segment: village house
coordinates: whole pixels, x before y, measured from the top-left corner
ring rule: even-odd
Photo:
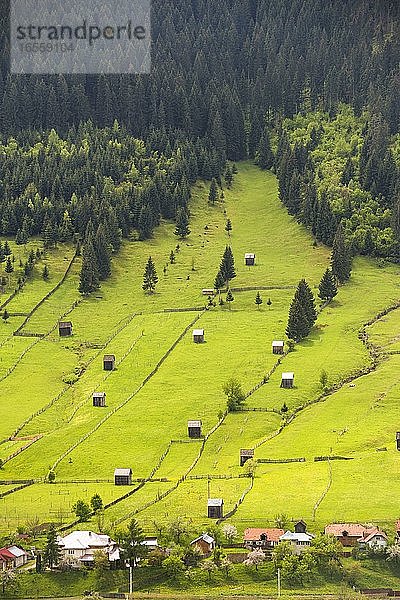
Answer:
[[[15,546],[11,546],[0,548],[0,570],[4,571],[11,568],[18,568],[26,564],[29,558],[29,554],[19,547],[14,545]]]
[[[271,550],[279,544],[281,536],[285,533],[283,529],[273,528],[249,528],[244,531],[244,547],[250,550],[260,549],[265,550]]]
[[[344,548],[351,548],[357,546],[361,549],[372,548],[380,549],[387,547],[387,535],[376,526],[365,526],[361,524],[353,523],[338,523],[334,524],[326,525],[324,532],[327,535],[332,535],[341,543]]]
[[[111,567],[116,567],[120,557],[120,551],[116,542],[112,540],[109,536],[95,533],[91,531],[74,531],[63,538],[59,537],[58,542],[60,549],[61,562],[66,562],[75,567],[86,566],[93,566],[96,551],[102,551],[107,557]]]
[[[300,520],[295,524],[294,528],[294,532],[287,531],[280,537],[280,541],[287,541],[291,543],[295,554],[299,554],[311,545],[311,541],[315,536],[311,534],[306,531],[307,526],[304,521]]]
[[[199,549],[202,554],[209,557],[216,546],[214,538],[206,533],[203,534],[191,542],[190,545]]]

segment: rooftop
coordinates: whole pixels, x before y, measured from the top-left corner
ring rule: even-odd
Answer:
[[[282,373],[282,379],[294,379],[294,373],[292,372],[286,372]]]
[[[114,476],[129,476],[132,474],[132,470],[129,468],[116,468],[114,472]]]
[[[270,541],[279,542],[281,536],[285,533],[283,529],[273,528],[249,528],[244,531],[244,541],[258,541],[261,539],[261,535],[266,535],[266,540]]]
[[[193,332],[193,336],[200,336],[204,335],[204,329],[194,329]]]
[[[223,504],[223,499],[219,498],[215,499],[208,499],[208,505],[209,507],[213,507],[222,506]]]
[[[189,421],[188,422],[188,427],[193,428],[197,427],[201,427],[202,425],[202,421],[200,420],[191,420]]]

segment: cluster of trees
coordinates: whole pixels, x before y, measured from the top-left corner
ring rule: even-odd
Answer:
[[[352,252],[386,257],[398,261],[400,254],[400,169],[395,156],[396,147],[388,126],[381,115],[368,115],[356,116],[350,106],[341,106],[334,116],[320,112],[299,115],[282,123],[274,165],[279,179],[280,196],[289,213],[311,229],[316,239],[328,245],[332,245],[338,225],[341,223],[346,240],[350,244]]]
[[[301,108],[308,110],[321,106],[326,110],[333,110],[339,101],[352,103],[358,110],[367,103],[385,116],[391,130],[397,130],[400,114],[398,102],[400,87],[398,75],[399,35],[399,7],[397,2],[382,3],[371,0],[357,0],[349,4],[338,0],[327,3],[320,0],[243,0],[215,0],[211,5],[205,0],[191,0],[182,4],[171,0],[155,0],[152,9],[152,72],[150,76],[115,75],[111,76],[14,76],[9,73],[9,44],[4,41],[0,58],[0,78],[1,130],[7,135],[13,135],[20,130],[47,129],[55,126],[64,133],[72,125],[90,119],[100,127],[110,126],[116,117],[136,136],[144,138],[153,130],[183,132],[192,139],[209,139],[209,146],[219,155],[238,160],[248,154],[253,157],[262,139],[265,113],[271,118],[279,112],[291,116]],[[9,1],[1,3],[0,22],[3,37],[8,29]]]

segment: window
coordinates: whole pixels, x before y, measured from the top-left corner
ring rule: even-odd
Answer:
[[[68,550],[68,554],[71,555],[75,554],[74,553],[74,550],[70,550],[72,549]]]

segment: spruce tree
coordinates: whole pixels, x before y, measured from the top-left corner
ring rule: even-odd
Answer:
[[[233,182],[233,174],[231,169],[229,165],[228,166],[225,173],[225,181],[228,188],[228,190],[231,186]]]
[[[260,140],[256,154],[256,164],[262,169],[269,169],[273,166],[274,162],[274,156],[271,147],[268,129],[265,127]]]
[[[47,264],[45,264],[42,272],[42,276],[45,281],[47,281],[49,278],[49,270]]]
[[[177,208],[176,223],[176,228],[174,234],[178,237],[182,239],[186,238],[190,234],[189,223],[189,217],[187,211],[182,207]]]
[[[230,246],[226,246],[221,263],[220,268],[220,272],[226,283],[227,283],[237,276],[236,275],[234,264],[234,259],[232,251]]]
[[[158,279],[154,263],[153,262],[151,256],[150,256],[147,262],[144,273],[143,285],[142,287],[145,292],[149,292],[150,294],[154,293],[155,289]]]
[[[5,268],[5,272],[10,275],[12,272],[13,274],[14,268],[10,256],[8,256]]]
[[[229,308],[230,311],[231,309],[231,304],[234,300],[234,297],[231,290],[229,288],[228,291],[226,298],[226,302],[228,302]]]
[[[0,263],[3,263],[5,260],[6,255],[5,254],[4,249],[0,240]]]
[[[208,200],[210,204],[214,205],[215,203],[218,198],[218,192],[217,183],[215,178],[213,178],[211,182]]]
[[[314,297],[310,288],[306,281],[303,278],[299,283],[291,304],[286,332],[289,339],[294,339],[295,341],[299,341],[308,335],[312,328],[316,320],[317,316]]]
[[[295,295],[297,297],[299,304],[303,307],[310,330],[313,326],[317,318],[317,314],[315,306],[315,299],[312,291],[309,285],[304,278],[299,283]]]
[[[352,265],[352,258],[350,250],[346,243],[342,226],[339,224],[334,240],[331,261],[331,267],[333,275],[335,276],[339,283],[345,283],[350,278]]]
[[[47,566],[51,569],[56,565],[57,565],[60,559],[60,547],[57,540],[57,533],[54,524],[51,524],[47,533],[47,537],[44,551],[43,556],[43,560],[46,566]]]
[[[96,257],[97,265],[99,276],[99,280],[102,281],[108,278],[111,274],[111,256],[112,250],[108,240],[105,228],[101,223],[97,230],[94,240],[94,249]]]
[[[255,304],[256,304],[258,309],[260,309],[261,304],[262,306],[263,301],[261,297],[260,292],[257,292],[255,300]]]
[[[83,251],[82,268],[81,267],[80,279],[79,292],[86,296],[100,288],[99,275],[96,256],[93,243],[93,236],[90,234],[86,241]]]
[[[227,232],[229,237],[230,237],[230,233],[232,230],[232,224],[230,219],[227,219],[225,229]]]
[[[12,253],[10,246],[8,241],[6,240],[4,244],[3,251],[4,255],[7,256],[11,255]]]
[[[336,296],[338,292],[336,282],[331,269],[328,268],[325,272],[323,276],[319,285],[319,295],[320,299],[324,301],[331,300]]]

